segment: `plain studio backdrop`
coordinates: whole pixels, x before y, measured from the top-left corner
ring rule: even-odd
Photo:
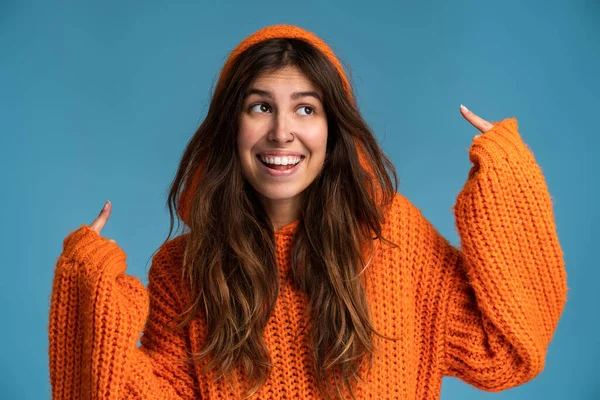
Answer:
[[[422,1],[234,1],[140,2],[16,1],[0,0],[0,79],[1,247],[0,312],[1,318],[0,399],[42,399],[50,397],[47,326],[53,268],[61,252],[63,238],[83,223],[91,224],[107,198],[113,202],[113,212],[102,234],[115,239],[127,254],[128,272],[146,283],[150,257],[167,235],[169,220],[164,200],[185,145],[206,114],[212,88],[226,56],[237,43],[260,27],[283,23],[299,25],[324,39],[350,69],[361,110],[396,167],[400,178],[399,188],[454,245],[460,244],[451,209],[471,166],[467,152],[476,131],[458,112],[461,103],[490,122],[516,116],[523,139],[531,148],[544,173],[553,199],[559,238],[565,254],[569,290],[566,308],[548,352],[544,372],[531,382],[503,393],[485,393],[451,377],[443,380],[442,399],[600,399],[597,364],[600,360],[600,323],[598,289],[600,263],[594,249],[600,239],[598,155],[600,144],[598,122],[600,83],[600,1]]]

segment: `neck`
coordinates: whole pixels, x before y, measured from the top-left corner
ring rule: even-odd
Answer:
[[[273,231],[277,231],[286,225],[300,218],[300,200],[299,196],[289,199],[274,200],[265,198],[261,196],[262,203],[273,227]]]

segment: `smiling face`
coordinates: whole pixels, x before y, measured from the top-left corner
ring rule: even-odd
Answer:
[[[241,164],[243,175],[261,196],[269,214],[277,212],[277,208],[286,209],[288,214],[298,212],[301,199],[300,195],[313,181],[319,173],[325,160],[328,130],[327,121],[322,102],[323,92],[314,86],[297,67],[289,66],[276,71],[260,74],[249,87],[240,116],[237,143],[237,149]],[[285,222],[291,222],[296,216],[292,216]]]

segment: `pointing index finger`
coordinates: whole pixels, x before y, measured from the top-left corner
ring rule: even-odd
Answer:
[[[107,201],[97,217],[90,225],[90,227],[96,231],[98,233],[100,233],[109,217],[111,212],[112,206],[111,202]]]
[[[461,113],[466,120],[468,121],[481,132],[484,133],[490,130],[493,126],[492,124],[470,111],[465,107],[461,105]]]

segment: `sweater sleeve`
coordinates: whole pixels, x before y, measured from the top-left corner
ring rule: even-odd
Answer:
[[[126,274],[126,255],[118,245],[101,236],[87,225],[83,225],[63,240],[63,251],[58,260],[54,275],[49,318],[49,348],[50,376],[53,399],[85,398],[90,399],[199,399],[192,367],[184,361],[188,347],[183,330],[175,330],[167,326],[181,309],[179,284],[172,267],[178,261],[178,247],[182,244],[181,237],[175,238],[164,244],[153,257],[149,273],[148,289],[136,278]],[[141,347],[136,346],[141,333]]]
[[[469,152],[472,167],[465,185],[455,201],[454,213],[462,250],[452,247],[443,237],[436,240],[441,271],[439,282],[442,311],[440,321],[443,374],[459,378],[481,390],[498,391],[516,386],[535,378],[543,369],[547,349],[565,305],[567,289],[563,255],[558,239],[553,216],[551,197],[540,168],[536,163],[533,154],[522,140],[518,132],[516,119],[510,118],[494,124],[493,128],[474,140]]]

